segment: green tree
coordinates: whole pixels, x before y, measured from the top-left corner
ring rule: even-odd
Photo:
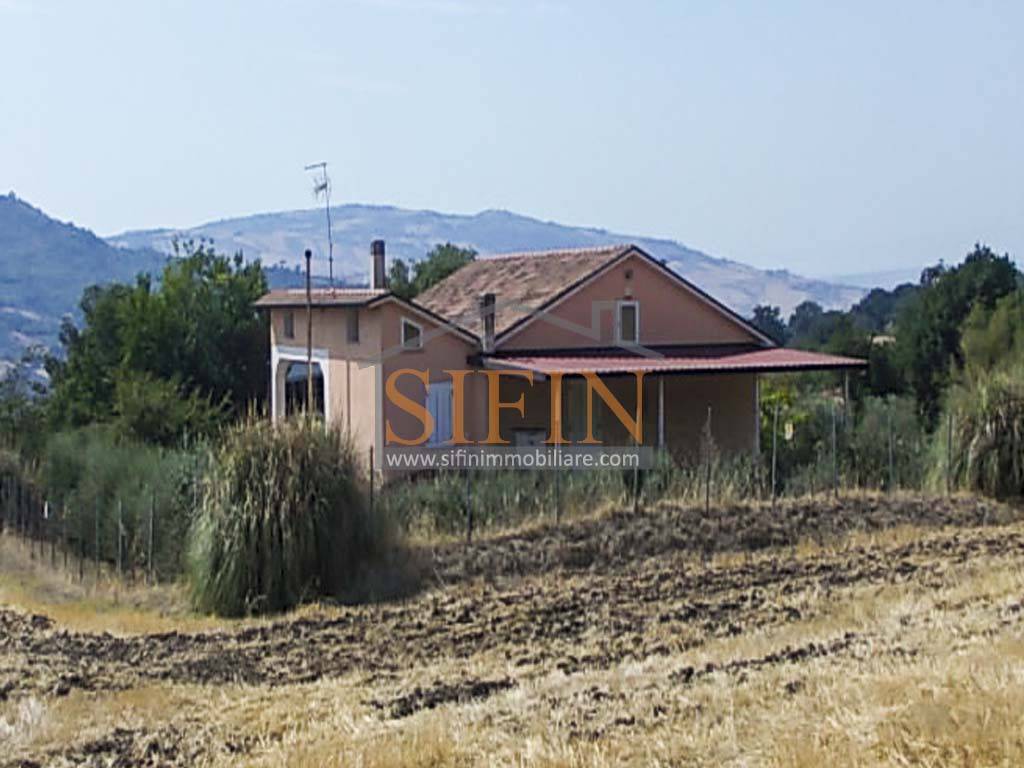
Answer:
[[[782,320],[780,307],[764,305],[758,305],[754,307],[750,321],[755,327],[778,344],[785,344],[788,337],[786,323]]]
[[[231,259],[217,254],[209,244],[188,242],[174,245],[178,258],[169,260],[156,287],[149,275],[140,275],[133,286],[117,284],[86,289],[81,305],[84,321],[81,328],[66,320],[60,337],[66,354],[63,360],[52,358],[47,362],[53,387],[49,413],[56,426],[76,426],[120,418],[122,423],[139,424],[137,404],[160,404],[167,413],[169,392],[178,391],[186,404],[183,412],[192,416],[177,423],[181,430],[200,431],[210,426],[210,411],[199,403],[213,404],[225,414],[237,415],[250,404],[264,399],[267,386],[269,337],[265,317],[256,311],[253,304],[266,290],[266,280],[259,262],[245,264],[240,254]],[[149,435],[165,443],[167,434]]]
[[[39,347],[30,347],[24,351],[19,361],[0,374],[0,437],[3,447],[20,450],[26,457],[37,457],[42,449],[45,438],[43,427],[44,415],[42,404],[46,388],[44,379],[41,375],[45,359],[45,350]]]
[[[907,381],[917,400],[920,411],[929,425],[934,424],[942,394],[950,382],[952,372],[962,367],[961,329],[968,315],[976,308],[980,311],[991,311],[998,300],[1016,288],[1020,276],[1008,255],[998,256],[986,246],[976,245],[963,264],[950,269],[941,264],[923,271],[920,291],[903,307],[896,324],[897,361],[904,370]]]
[[[457,270],[475,259],[477,254],[474,249],[458,247],[449,242],[442,245],[437,245],[428,253],[424,259],[412,265],[411,276],[409,266],[401,259],[395,259],[389,270],[389,289],[402,298],[411,299],[443,280]]]
[[[991,311],[979,304],[973,309],[965,322],[962,335],[962,343],[965,368],[980,373],[1024,364],[1024,288],[1002,297]]]

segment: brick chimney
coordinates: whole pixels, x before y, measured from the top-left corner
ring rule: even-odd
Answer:
[[[482,336],[482,351],[485,353],[490,353],[494,351],[495,341],[495,314],[496,298],[494,293],[485,293],[480,296],[479,304],[481,323],[483,331]]]
[[[386,265],[385,260],[385,241],[378,239],[371,242],[371,276],[370,287],[374,289],[385,289],[387,286]]]

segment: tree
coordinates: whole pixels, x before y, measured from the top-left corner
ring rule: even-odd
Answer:
[[[778,344],[785,344],[787,339],[787,330],[786,325],[782,318],[779,307],[764,305],[756,305],[750,320],[755,327]]]
[[[4,448],[20,449],[23,454],[29,457],[39,456],[44,440],[42,401],[46,391],[45,379],[41,374],[45,358],[45,349],[38,347],[30,347],[25,350],[17,363],[11,365],[0,376],[0,439]]]
[[[1019,289],[1001,298],[991,311],[980,305],[974,307],[964,324],[962,335],[963,356],[965,368],[980,373],[992,371],[997,369],[1024,365],[1024,289]]]
[[[397,259],[393,262],[389,271],[389,287],[392,292],[405,299],[411,299],[443,280],[463,266],[474,260],[477,254],[474,249],[458,247],[449,242],[442,245],[437,245],[420,261],[413,264],[411,278],[409,267],[402,259]]]
[[[997,301],[1017,287],[1019,274],[1008,255],[997,256],[989,247],[978,244],[962,264],[951,269],[941,264],[923,271],[920,290],[903,307],[896,324],[897,349],[896,357],[917,400],[920,412],[930,426],[935,423],[942,394],[949,384],[951,372],[963,366],[963,353],[961,345],[961,329],[971,310],[991,311]]]
[[[86,289],[81,304],[84,321],[80,329],[67,319],[60,334],[66,358],[50,358],[47,367],[52,379],[51,418],[57,426],[76,426],[120,418],[125,423],[141,424],[139,404],[157,404],[168,413],[170,392],[178,392],[186,404],[179,413],[194,416],[177,420],[179,431],[197,432],[209,428],[209,403],[226,415],[235,415],[266,396],[268,371],[268,331],[265,317],[254,308],[254,303],[266,290],[266,280],[259,262],[245,264],[240,253],[231,259],[217,254],[209,244],[188,242],[174,245],[178,258],[169,260],[156,287],[149,275],[139,275],[133,286],[118,284]],[[164,443],[172,438],[161,432],[155,439]]]

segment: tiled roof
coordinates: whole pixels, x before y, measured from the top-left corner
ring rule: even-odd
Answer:
[[[388,290],[361,288],[318,288],[311,291],[311,303],[315,306],[358,306],[388,294]],[[279,307],[303,307],[306,303],[306,292],[304,288],[272,290],[256,301],[255,306],[264,308]]]
[[[772,348],[738,352],[733,349],[724,349],[718,352],[709,348],[702,353],[647,356],[624,353],[618,356],[602,355],[574,356],[504,356],[487,358],[488,365],[493,368],[505,367],[529,370],[544,374],[558,373],[573,374],[588,372],[603,374],[628,373],[639,371],[650,373],[768,372],[862,368],[866,365],[864,360],[783,348]]]
[[[443,281],[416,297],[417,303],[478,335],[483,335],[479,312],[479,297],[488,292],[496,294],[495,331],[499,335],[521,319],[575,285],[600,267],[630,250],[629,244],[592,248],[542,251],[481,257],[461,268]]]

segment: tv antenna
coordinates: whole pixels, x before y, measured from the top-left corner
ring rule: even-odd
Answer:
[[[325,200],[325,206],[329,251],[328,255],[329,267],[329,284],[333,289],[333,244],[330,207],[331,182],[327,172],[327,162],[320,162],[304,166],[306,171],[319,171],[314,177],[313,195],[318,200],[322,195]]]

